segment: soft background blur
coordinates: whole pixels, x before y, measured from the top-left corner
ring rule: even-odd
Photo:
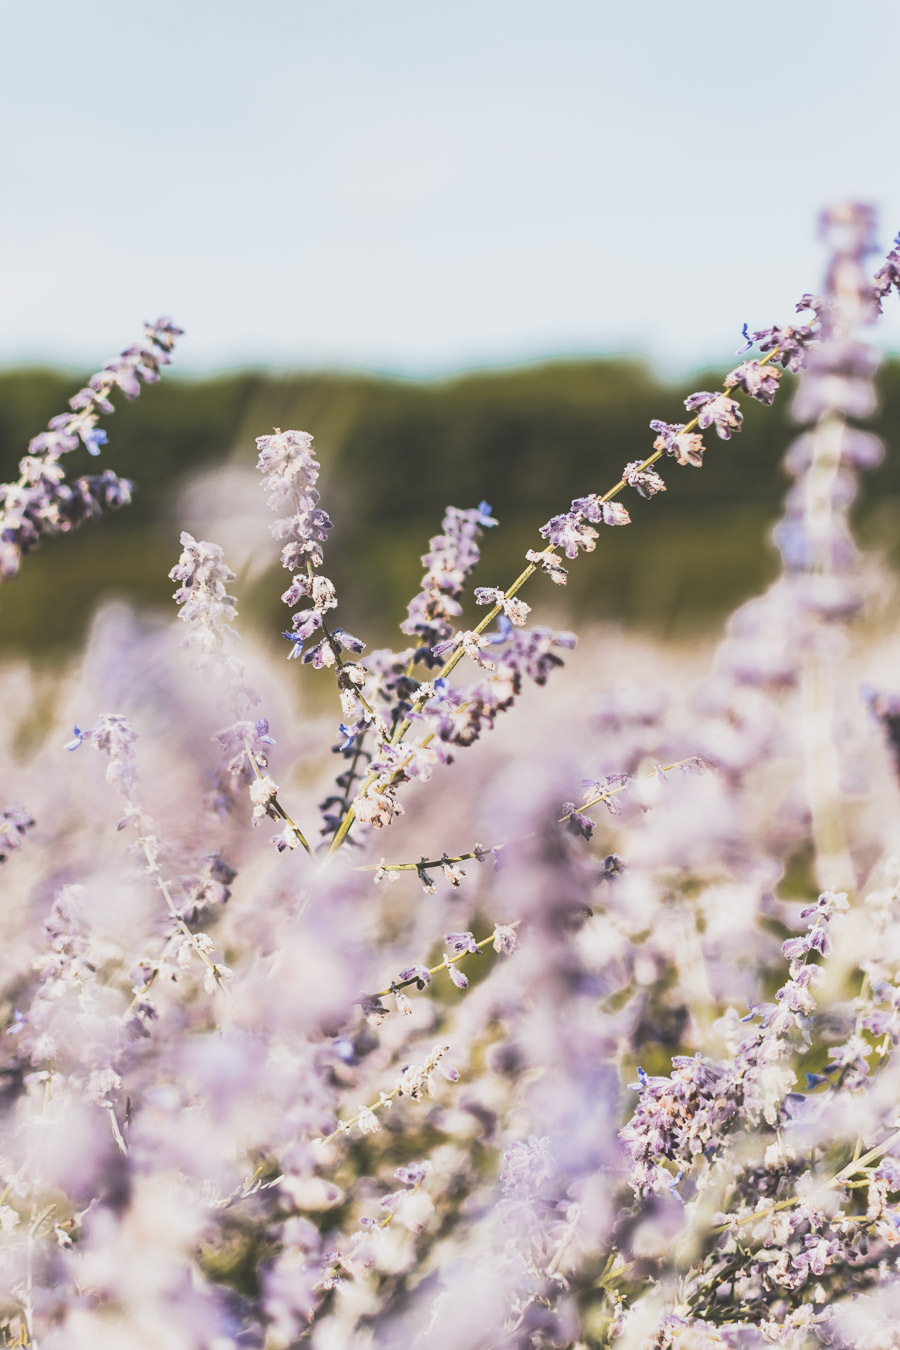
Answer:
[[[324,468],[323,498],[337,525],[326,568],[344,588],[346,627],[386,641],[420,575],[417,558],[446,505],[490,501],[504,528],[491,535],[482,584],[507,584],[540,523],[578,494],[603,490],[650,446],[649,417],[677,420],[686,391],[714,387],[734,362],[742,328],[790,321],[796,299],[821,281],[815,219],[824,203],[852,195],[879,206],[884,250],[900,226],[900,181],[895,173],[896,93],[889,72],[900,34],[896,0],[793,0],[776,13],[704,0],[619,7],[597,1],[460,0],[456,3],[161,0],[151,5],[56,1],[6,9],[0,63],[3,145],[0,306],[0,477],[10,477],[25,446],[89,371],[137,336],[141,320],[169,311],[185,329],[172,377],[114,415],[103,460],[136,480],[136,504],[100,527],[44,545],[0,597],[4,648],[57,652],[77,639],[95,598],[121,593],[165,605],[181,525],[220,539],[241,568],[256,621],[277,632],[281,581],[261,575],[253,554],[267,551],[265,513],[250,484],[254,437],[280,424],[315,432]],[[616,618],[672,634],[702,626],[758,587],[774,565],[762,538],[782,490],[775,466],[786,441],[787,399],[773,410],[750,408],[745,434],[711,450],[703,472],[668,467],[668,496],[634,506],[635,523],[574,569],[568,603],[577,618]],[[899,534],[900,471],[889,464],[873,480],[859,516],[864,536],[888,551]],[[898,443],[900,365],[886,366],[881,431]],[[878,338],[888,351],[900,350],[900,307],[892,300]],[[198,469],[208,476],[179,504],[179,494]]]

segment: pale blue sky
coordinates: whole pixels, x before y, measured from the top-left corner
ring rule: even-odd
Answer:
[[[821,205],[849,195],[879,204],[884,247],[900,228],[898,0],[785,0],[777,7],[708,0],[451,0],[43,0],[5,7],[0,48],[3,213],[0,255],[0,362],[53,361],[81,367],[101,361],[131,340],[142,320],[169,311],[186,330],[178,368],[200,372],[248,364],[352,366],[424,375],[536,358],[623,352],[646,354],[669,373],[727,360],[740,341],[740,327],[789,321],[798,295],[819,285],[822,261],[814,226]],[[894,296],[884,341],[900,350],[900,304]]]

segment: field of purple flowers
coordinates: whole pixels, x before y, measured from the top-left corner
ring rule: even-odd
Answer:
[[[848,520],[859,475],[879,462],[885,447],[857,424],[873,413],[876,354],[865,334],[900,287],[900,240],[878,257],[871,210],[844,204],[822,218],[831,258],[822,295],[803,294],[797,323],[753,333],[721,387],[686,399],[688,422],[653,421],[646,457],[546,521],[511,586],[476,575],[482,533],[497,526],[488,504],[446,510],[395,650],[372,650],[341,626],[312,438],[280,428],[258,437],[260,483],[283,564],[287,662],[240,644],[234,573],[220,546],[182,533],[171,622],[161,626],[114,606],[96,616],[89,645],[58,678],[15,664],[0,668],[0,1098],[0,1345],[59,1350],[223,1350],[584,1347],[896,1347],[900,1342],[900,721],[896,584],[855,548]],[[650,530],[671,473],[702,472],[704,455],[737,454],[743,399],[774,402],[783,370],[799,372],[776,583],[738,610],[710,651],[676,652],[612,634],[574,635],[529,623],[530,595],[565,584],[569,567],[597,568],[630,518],[627,499],[655,499],[632,528]],[[29,446],[18,481],[0,488],[0,580],[10,585],[40,539],[127,506],[132,486],[111,471],[67,479],[65,454],[103,451],[101,419],[169,365],[180,330],[163,319],[92,380]],[[78,605],[60,578],[59,605]]]

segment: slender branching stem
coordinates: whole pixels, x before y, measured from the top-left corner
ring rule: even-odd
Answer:
[[[414,976],[409,978],[392,982],[387,988],[380,990],[370,997],[379,998],[388,996],[420,982],[420,976]],[[456,964],[474,952],[464,951],[451,958],[446,958],[440,963],[428,969],[428,974],[433,975]],[[492,933],[476,944],[478,949],[483,949],[494,941],[494,934]],[[521,924],[522,920],[517,920],[507,926],[512,929],[517,929]]]
[[[485,847],[476,844],[471,851],[454,855],[444,854],[438,859],[421,859],[417,862],[361,864],[354,870],[365,872],[414,871],[419,872],[437,868],[448,863],[458,863],[473,859],[480,859],[508,847],[508,842]],[[592,797],[581,806],[571,810],[559,817],[556,823],[565,824],[577,812],[583,812],[624,792],[637,781],[650,781],[659,770],[655,770],[636,781],[631,778]],[[660,766],[660,770],[665,773],[693,764],[703,763],[699,756],[689,756],[684,759]],[[518,837],[515,842],[520,842],[533,836],[533,831]],[[435,733],[430,733],[421,743],[425,746]]]
[[[334,837],[329,850],[329,855],[337,851],[343,843],[355,819],[355,809],[350,805]],[[538,569],[536,564],[530,563],[504,592],[504,601],[513,598]],[[477,635],[482,634],[503,610],[502,601],[489,609],[472,631]],[[447,678],[466,654],[461,644],[445,662],[436,678]],[[396,746],[413,724],[408,717],[395,728],[389,743]],[[627,485],[625,478],[621,478],[599,499],[601,503],[607,503],[617,496]],[[666,451],[662,448],[655,451],[639,464],[637,471],[642,472],[654,465]],[[410,711],[414,713],[421,711],[428,699],[428,693],[416,699]],[[681,434],[688,434],[699,425],[699,413],[683,427]],[[760,367],[776,358],[780,349],[775,348],[759,360]],[[371,772],[362,784],[361,792],[365,792],[377,778],[377,773]],[[541,551],[549,557],[557,552],[557,545],[551,545]],[[735,383],[726,383],[723,387],[724,393],[728,394],[737,387]]]
[[[267,807],[269,813],[283,820],[293,833],[301,846],[311,855],[312,849],[302,832],[285,809],[276,795],[268,800]],[[262,782],[263,776],[255,755],[245,741],[246,753],[255,775],[258,780]]]

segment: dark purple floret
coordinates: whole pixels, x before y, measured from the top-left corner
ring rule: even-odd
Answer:
[[[611,882],[616,878],[624,873],[626,869],[626,865],[618,854],[610,854],[605,857],[602,862],[599,874],[599,880],[604,880]]]
[[[563,804],[563,810],[566,820],[566,828],[575,835],[590,840],[596,824],[589,816],[578,810],[577,806],[571,801]]]
[[[414,980],[418,989],[423,990],[431,983],[432,977],[430,971],[425,967],[421,965],[414,965],[403,970],[399,973],[398,980],[404,982]]]
[[[710,393],[703,391],[690,395],[684,402],[687,410],[697,412],[697,423],[701,431],[714,425],[717,435],[722,439],[728,440],[734,432],[739,431],[743,416],[738,403],[723,392]]]
[[[339,627],[333,631],[332,636],[333,640],[339,644],[341,648],[352,652],[355,654],[360,654],[365,650],[366,643],[343,629]]]
[[[623,480],[643,497],[648,498],[666,490],[666,484],[655,469],[642,467],[642,461],[634,461],[625,465],[622,474]]]
[[[303,664],[310,664],[315,669],[323,669],[333,664],[333,654],[327,641],[323,639],[300,655],[301,647],[297,644],[289,655],[289,659],[299,657]]]
[[[771,363],[764,366],[755,360],[744,362],[728,374],[725,379],[725,386],[742,388],[752,397],[769,407],[773,402],[779,386],[781,371]]]
[[[79,478],[69,487],[62,485],[56,509],[57,527],[62,533],[73,528],[87,519],[98,518],[104,509],[117,509],[131,502],[132,484],[129,480],[121,479],[111,470],[107,469],[101,475]]]
[[[580,516],[594,524],[602,522],[603,518],[602,512],[603,504],[601,497],[597,494],[591,494],[572,500],[570,516]],[[561,515],[552,519],[551,525],[557,520],[561,521],[566,520],[567,516]]]
[[[472,933],[467,932],[449,933],[445,935],[445,941],[451,948],[455,956],[463,953],[480,954],[478,946]]]
[[[292,626],[294,630],[293,640],[303,642],[315,632],[321,629],[323,621],[323,616],[320,610],[310,609],[296,612],[292,616]]]
[[[805,362],[807,349],[818,340],[818,331],[812,327],[804,325],[796,326],[787,325],[783,328],[776,326],[755,332],[754,339],[763,353],[777,348],[778,354],[774,359],[784,368],[796,373]]]
[[[593,551],[596,546],[597,532],[586,523],[580,510],[576,509],[554,517],[540,528],[540,533],[553,546],[562,549],[568,558],[572,559],[576,557],[580,548],[587,552]]]
[[[602,523],[610,526],[630,524],[630,516],[626,508],[620,503],[613,501],[604,501],[598,494],[592,494],[572,501],[571,516],[581,516],[593,523]],[[557,517],[558,521],[567,517]]]

